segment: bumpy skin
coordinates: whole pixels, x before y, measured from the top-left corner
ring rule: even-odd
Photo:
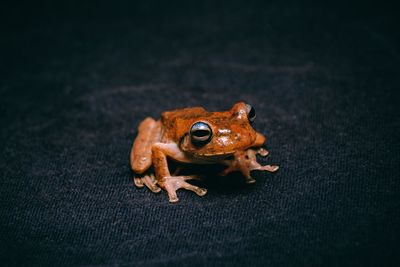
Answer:
[[[164,112],[160,120],[156,121],[148,116],[140,125],[138,135],[133,144],[130,157],[131,166],[135,174],[134,181],[137,188],[145,185],[152,191],[156,193],[164,189],[168,194],[170,202],[178,201],[176,191],[181,188],[193,191],[200,196],[206,195],[207,190],[190,184],[186,180],[198,178],[194,175],[184,176],[169,173],[167,158],[180,162],[199,164],[223,164],[228,167],[220,174],[225,175],[234,171],[240,171],[244,176],[248,184],[256,182],[250,175],[250,170],[262,170],[273,172],[278,171],[278,166],[272,165],[261,166],[256,160],[256,154],[267,157],[268,151],[261,147],[265,141],[265,136],[253,130],[248,117],[248,106],[243,102],[238,102],[229,111],[219,112],[209,112],[200,107],[196,107]],[[210,126],[213,134],[211,139],[207,144],[200,146],[193,144],[189,133],[192,125],[197,122],[205,122]],[[155,173],[152,173],[151,165],[153,167]]]

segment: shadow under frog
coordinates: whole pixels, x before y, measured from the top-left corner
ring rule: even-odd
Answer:
[[[176,191],[181,188],[195,192],[198,196],[204,196],[208,190],[186,182],[192,179],[199,179],[199,175],[180,175],[181,168],[178,166],[171,175],[168,158],[177,162],[203,165],[218,164],[226,166],[219,174],[223,176],[235,171],[241,172],[247,184],[256,182],[249,173],[253,170],[262,170],[272,172],[277,171],[279,167],[275,165],[261,165],[257,162],[256,155],[267,156],[269,151],[262,147],[265,141],[265,136],[255,131],[251,125],[257,115],[253,107],[243,102],[238,102],[230,110],[221,112],[209,112],[201,107],[186,108],[162,113],[161,120],[156,121],[149,117],[140,123],[137,137],[133,144],[130,156],[131,167],[135,174],[134,182],[137,187],[147,186],[152,192],[157,193],[164,189],[168,194],[170,202],[178,202]]]

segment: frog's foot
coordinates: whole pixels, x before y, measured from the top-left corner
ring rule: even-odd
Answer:
[[[161,189],[157,184],[154,174],[146,174],[145,176],[139,177],[135,176],[134,179],[134,183],[137,187],[142,188],[145,184],[147,188],[149,188],[152,192],[157,193],[158,193],[162,190]]]
[[[194,175],[189,175],[187,176],[167,176],[162,179],[158,181],[158,185],[162,188],[167,191],[169,197],[169,201],[172,202],[176,202],[179,200],[177,196],[176,191],[181,188],[192,191],[198,195],[199,196],[204,196],[207,192],[207,190],[203,188],[198,187],[188,183],[185,181],[192,179],[198,179],[198,176]]]
[[[240,172],[244,175],[245,179],[245,182],[249,184],[255,183],[256,181],[253,177],[252,179],[250,172],[253,170],[258,170],[272,172],[276,172],[279,168],[279,166],[275,165],[267,165],[263,166],[258,163],[259,162],[253,161],[248,161],[244,166],[240,166],[238,167]]]
[[[280,168],[275,165],[269,165],[261,166],[257,161],[256,154],[260,154],[260,155],[264,156],[268,155],[268,151],[262,148],[257,149],[249,149],[244,153],[237,153],[233,159],[225,162],[228,167],[219,174],[224,176],[234,171],[240,171],[244,176],[246,180],[246,183],[254,183],[255,181],[251,176],[250,172],[253,170],[263,170],[271,172],[275,172]]]
[[[269,153],[266,149],[262,148],[257,148],[259,149],[248,149],[245,154],[244,156],[240,156],[245,159],[240,159],[238,160],[240,167],[249,169],[250,171],[253,170],[263,170],[271,172],[276,172],[279,168],[279,166],[273,165],[267,165],[263,166],[258,163],[257,161],[256,154],[259,154],[264,157],[268,155]]]
[[[259,163],[255,161],[251,161],[249,165],[249,170],[264,170],[272,173],[277,171],[279,168],[279,166],[275,165],[264,165],[264,166],[259,164]]]

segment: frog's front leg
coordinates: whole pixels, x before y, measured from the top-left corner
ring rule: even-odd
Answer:
[[[183,176],[171,176],[168,166],[167,157],[174,159],[181,162],[190,162],[183,152],[179,149],[177,145],[173,143],[155,143],[152,147],[152,161],[154,166],[157,182],[160,187],[167,191],[169,198],[169,202],[176,202],[179,200],[177,196],[176,191],[181,188],[195,192],[198,196],[203,196],[207,193],[206,189],[195,186],[188,183],[186,181],[191,179],[195,179],[197,176],[193,175]]]
[[[224,176],[234,171],[240,171],[244,176],[246,180],[246,183],[254,183],[255,181],[251,176],[250,171],[255,170],[263,170],[271,172],[276,172],[279,168],[279,166],[273,165],[269,165],[261,166],[257,161],[256,154],[260,154],[262,156],[268,156],[268,151],[263,148],[259,148],[255,149],[251,147],[249,150],[236,152],[234,155],[234,159],[225,161],[225,163],[228,167],[223,171],[219,174]]]

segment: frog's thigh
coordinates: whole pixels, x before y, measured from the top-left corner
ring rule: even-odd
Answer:
[[[177,144],[173,143],[154,143],[152,146],[152,161],[156,170],[156,174],[158,178],[169,176],[171,175],[168,168],[167,157],[169,157],[177,161],[183,162],[190,163],[190,159],[187,158],[185,154],[181,151]]]
[[[160,121],[156,121],[148,116],[139,126],[138,134],[133,144],[130,156],[131,167],[136,173],[140,174],[144,172],[151,166],[152,162],[152,145],[155,143],[160,141],[161,135],[161,125]]]

